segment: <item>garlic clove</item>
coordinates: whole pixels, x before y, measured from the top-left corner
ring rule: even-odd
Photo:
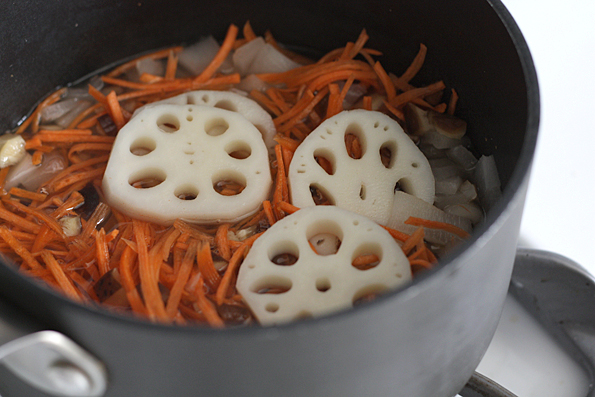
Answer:
[[[8,133],[0,136],[0,168],[4,168],[18,163],[24,158],[26,153],[25,146],[25,142],[22,136]]]

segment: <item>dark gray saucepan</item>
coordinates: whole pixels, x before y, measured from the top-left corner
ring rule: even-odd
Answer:
[[[536,75],[527,46],[516,24],[498,0],[300,1],[213,2],[140,0],[5,1],[0,6],[0,129],[9,129],[43,96],[57,85],[76,80],[98,68],[140,52],[169,45],[194,41],[209,34],[222,38],[230,22],[241,26],[248,19],[258,33],[270,28],[278,40],[305,51],[324,52],[355,39],[365,26],[371,38],[368,46],[382,50],[385,69],[402,72],[423,42],[429,49],[426,64],[414,83],[421,85],[444,79],[448,87],[456,87],[461,98],[459,116],[469,121],[469,134],[481,153],[495,155],[504,189],[503,199],[494,206],[470,240],[443,261],[439,267],[417,278],[411,285],[368,304],[324,318],[306,320],[279,327],[218,330],[157,325],[112,314],[102,310],[80,306],[20,275],[10,264],[0,265],[0,298],[37,321],[42,329],[60,331],[104,364],[108,381],[105,396],[452,396],[464,386],[483,355],[495,330],[509,283],[539,120],[539,97]],[[30,395],[17,391],[0,377],[0,393],[4,396]],[[68,364],[60,362],[52,370],[68,379]]]

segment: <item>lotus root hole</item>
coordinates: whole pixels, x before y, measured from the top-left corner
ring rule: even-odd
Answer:
[[[336,168],[336,161],[334,155],[330,152],[326,150],[316,150],[313,155],[316,162],[322,169],[326,173],[329,175],[334,175]]]
[[[230,157],[241,160],[248,158],[251,154],[251,147],[247,142],[243,141],[234,141],[229,143],[225,146],[225,150]]]
[[[269,260],[274,264],[278,266],[289,266],[293,265],[298,261],[299,257],[299,249],[295,242],[288,240],[283,240],[275,243],[269,248],[268,255]]]
[[[189,185],[184,185],[180,186],[174,190],[174,194],[178,199],[183,200],[193,200],[197,198],[198,194],[198,190],[195,186]]]
[[[135,173],[130,176],[128,182],[132,187],[139,189],[147,189],[155,187],[159,185],[165,181],[166,177],[165,172],[159,169],[153,168],[148,168],[143,170],[142,170]]]
[[[246,180],[244,176],[236,172],[231,171],[227,172],[224,172],[214,176],[213,181],[213,189],[218,193],[223,196],[233,196],[238,195],[245,189],[246,185]]]
[[[331,289],[331,283],[329,279],[325,277],[321,277],[316,280],[316,289],[320,292],[325,292]]]
[[[315,205],[334,205],[335,203],[333,198],[327,190],[317,184],[311,184],[309,187],[312,198]]]
[[[346,128],[344,138],[346,151],[349,156],[354,159],[361,159],[365,152],[365,144],[364,135],[361,126],[357,123],[352,123]]]
[[[229,125],[225,119],[221,118],[214,118],[207,121],[205,125],[205,132],[210,136],[219,136],[223,134],[229,129]]]
[[[169,133],[174,133],[180,129],[180,122],[178,118],[174,115],[170,114],[164,114],[158,118],[156,122],[157,126],[162,132]]]
[[[222,109],[236,112],[238,110],[237,109],[236,105],[232,102],[228,100],[219,100],[214,106],[214,107]]]
[[[271,295],[278,294],[282,294],[288,292],[292,287],[292,283],[291,279],[285,277],[279,276],[266,276],[255,282],[251,285],[250,290],[251,292],[262,295],[267,294]]]
[[[385,142],[381,147],[379,151],[380,159],[385,168],[390,169],[394,166],[397,151],[396,142]]]
[[[150,153],[156,149],[156,142],[152,138],[146,137],[140,137],[133,142],[130,147],[130,151],[133,155],[138,156],[143,156]]]
[[[365,243],[357,247],[352,256],[352,266],[358,270],[364,271],[372,269],[379,265],[382,259],[382,248],[379,244],[375,243]]]

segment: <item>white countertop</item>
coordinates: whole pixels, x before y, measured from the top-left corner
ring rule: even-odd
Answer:
[[[593,257],[593,229],[595,225],[595,89],[595,0],[567,0],[563,1],[547,0],[502,0],[520,27],[531,51],[538,75],[541,94],[541,121],[537,149],[521,229],[520,246],[552,251],[570,258],[595,274],[595,261]]]

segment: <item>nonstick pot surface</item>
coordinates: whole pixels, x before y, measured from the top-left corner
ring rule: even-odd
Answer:
[[[421,277],[409,287],[351,311],[281,327],[218,330],[155,325],[92,308],[79,306],[19,275],[11,266],[0,266],[0,287],[3,297],[37,318],[49,328],[65,333],[105,363],[110,375],[109,395],[191,395],[194,391],[207,395],[243,394],[334,395],[356,392],[378,395],[387,390],[419,396],[460,390],[481,357],[494,330],[508,284],[528,174],[535,144],[539,115],[538,84],[528,50],[514,22],[499,2],[465,1],[275,2],[97,1],[25,2],[0,5],[0,24],[3,34],[0,56],[1,128],[11,129],[38,99],[57,86],[76,80],[104,66],[145,51],[176,44],[191,43],[210,33],[221,40],[230,22],[240,26],[248,19],[257,33],[270,29],[278,41],[309,54],[319,54],[355,40],[363,27],[370,35],[369,47],[383,51],[382,64],[387,70],[402,73],[423,43],[429,48],[425,64],[413,83],[419,86],[443,79],[448,87],[455,87],[460,97],[458,116],[468,121],[470,137],[479,152],[495,156],[504,190],[503,200],[494,207],[472,238],[433,271]],[[480,317],[471,330],[462,325],[469,316]],[[416,337],[408,321],[420,325]],[[404,377],[411,386],[400,387]],[[466,296],[461,292],[474,286]]]

